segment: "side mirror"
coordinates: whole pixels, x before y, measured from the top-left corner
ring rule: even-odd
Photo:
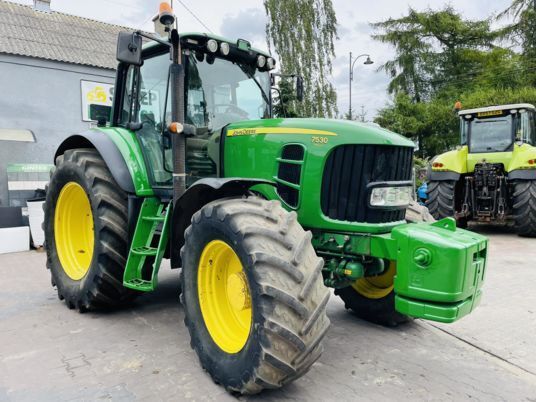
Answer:
[[[118,61],[131,65],[140,66],[142,65],[142,40],[141,36],[135,33],[125,32],[120,32],[118,36],[116,57]]]
[[[95,104],[89,104],[89,116],[90,120],[97,121],[98,126],[105,126],[107,122],[111,121],[112,108],[111,106]]]
[[[296,85],[296,93],[297,99],[300,103],[301,102],[304,100],[304,84],[303,77],[301,76],[297,76]]]

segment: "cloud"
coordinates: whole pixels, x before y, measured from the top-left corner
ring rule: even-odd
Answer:
[[[252,42],[256,46],[262,48],[260,49],[266,48],[265,29],[267,21],[267,18],[263,10],[258,8],[249,8],[234,14],[226,14],[222,21],[220,31],[222,35],[232,39],[244,38]]]

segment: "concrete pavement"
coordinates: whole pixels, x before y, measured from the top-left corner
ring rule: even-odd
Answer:
[[[327,401],[336,400],[439,400],[536,401],[536,240],[523,238],[491,228],[477,228],[491,238],[490,258],[482,304],[473,314],[452,325],[433,324],[419,320],[395,329],[383,328],[360,320],[344,309],[341,301],[333,296],[327,308],[333,325],[326,337],[324,355],[303,378],[279,390],[240,400],[268,401],[273,400]],[[0,400],[17,401],[114,400],[236,400],[215,384],[199,366],[195,353],[190,349],[188,333],[183,324],[183,311],[178,301],[178,273],[164,268],[159,289],[139,299],[133,308],[107,313],[80,313],[67,309],[51,288],[49,273],[45,270],[45,253],[28,252],[0,256],[0,274],[3,280],[0,296]]]

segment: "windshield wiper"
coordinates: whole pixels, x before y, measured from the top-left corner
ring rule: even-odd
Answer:
[[[246,67],[239,64],[238,64],[241,69],[248,77],[248,78],[252,79],[260,90],[263,98],[267,105],[270,106],[270,101],[268,96],[265,92],[262,86],[255,77],[254,72],[253,74],[245,68]]]

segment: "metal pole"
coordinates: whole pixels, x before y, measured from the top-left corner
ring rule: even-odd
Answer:
[[[349,110],[348,117],[349,115],[349,120],[352,120],[352,52],[350,52],[349,55]]]

